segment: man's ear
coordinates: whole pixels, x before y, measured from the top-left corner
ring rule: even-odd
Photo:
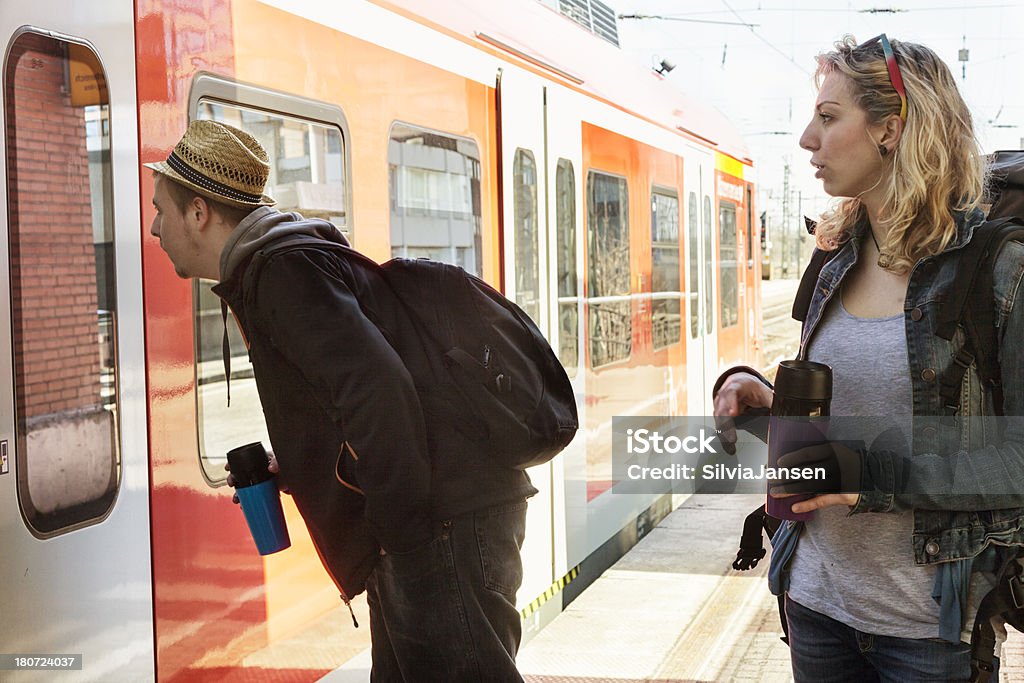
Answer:
[[[199,231],[203,230],[210,224],[211,213],[209,204],[201,195],[195,195],[186,206],[185,213],[185,219]]]

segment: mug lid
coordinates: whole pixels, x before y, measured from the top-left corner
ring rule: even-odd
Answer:
[[[832,399],[832,369],[829,365],[812,361],[802,360],[785,360],[780,362],[777,372],[774,388],[775,393],[785,398],[818,401],[827,401]]]
[[[270,479],[272,475],[267,468],[269,463],[267,453],[261,442],[254,442],[231,450],[226,454],[231,473],[235,479],[236,487],[240,486],[244,487],[254,485]]]

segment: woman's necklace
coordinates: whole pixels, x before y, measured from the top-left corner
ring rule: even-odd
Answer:
[[[888,268],[891,264],[893,259],[890,255],[882,253],[881,249],[872,229],[869,226],[869,233],[873,243],[878,253],[877,265],[884,270]]]

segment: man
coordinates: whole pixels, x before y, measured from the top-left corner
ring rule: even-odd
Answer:
[[[523,471],[496,467],[454,428],[433,419],[428,429],[412,379],[392,345],[416,354],[416,333],[376,268],[358,258],[346,258],[330,248],[287,248],[279,241],[310,234],[326,242],[347,244],[333,224],[271,209],[274,200],[263,193],[271,163],[260,143],[243,131],[214,121],[193,121],[166,161],[145,165],[154,170],[154,219],[151,229],[181,277],[205,277],[219,282],[212,290],[233,310],[245,335],[278,468],[345,603],[366,588],[371,617],[372,681],[522,681],[513,663],[520,639],[520,620],[514,597],[523,577],[519,551],[524,537],[526,498],[536,492]]]

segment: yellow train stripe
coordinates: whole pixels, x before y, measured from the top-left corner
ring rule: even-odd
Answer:
[[[738,160],[730,156],[724,154],[720,152],[716,152],[716,169],[730,175],[742,180],[744,177],[744,164]]]
[[[579,573],[580,565],[577,565],[561,578],[557,580],[540,595],[536,598],[526,607],[520,610],[521,618],[526,619],[540,608],[544,604],[556,595],[570,583]]]

